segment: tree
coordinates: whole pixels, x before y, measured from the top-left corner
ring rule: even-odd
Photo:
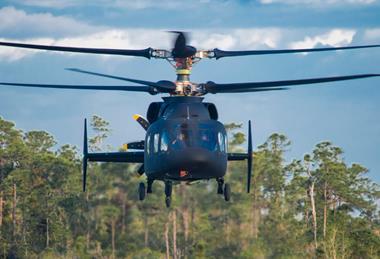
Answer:
[[[290,146],[290,141],[282,134],[273,134],[254,151],[254,167],[251,194],[245,193],[246,177],[246,162],[234,162],[229,164],[226,178],[233,190],[231,202],[227,203],[217,194],[214,180],[173,186],[174,195],[171,209],[167,209],[164,204],[163,184],[155,181],[153,194],[148,194],[144,202],[138,200],[136,187],[142,179],[136,173],[138,166],[119,163],[91,163],[87,193],[81,193],[81,159],[75,146],[65,145],[58,146],[53,136],[43,131],[21,132],[13,123],[0,119],[0,257],[21,258],[106,258],[162,258],[175,256],[181,258],[380,258],[380,217],[378,203],[380,196],[379,186],[366,176],[367,170],[364,166],[357,164],[348,165],[343,158],[343,150],[329,142],[319,143],[309,154],[286,163],[285,155]],[[239,124],[227,124],[230,151],[239,152],[244,150],[246,138]],[[97,116],[93,127],[97,140],[92,141],[96,148],[101,148],[110,131],[108,122]]]
[[[89,139],[89,144],[90,150],[94,151],[98,151],[102,149],[102,145],[104,140],[108,137],[111,131],[108,127],[109,126],[109,122],[108,122],[99,116],[95,115],[93,115],[91,121],[91,126],[93,130],[96,134],[95,136]]]

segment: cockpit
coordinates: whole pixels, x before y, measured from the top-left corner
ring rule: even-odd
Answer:
[[[190,128],[185,124],[178,124],[173,130],[169,131],[164,128],[159,132],[152,133],[147,136],[146,140],[147,154],[162,152],[173,152],[187,148],[200,148],[205,149],[209,151],[216,152],[221,152],[225,153],[227,149],[227,139],[225,133],[216,129],[211,127],[207,124],[200,124],[195,128]]]

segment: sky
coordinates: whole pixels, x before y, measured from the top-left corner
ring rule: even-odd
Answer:
[[[79,1],[75,0],[1,0],[0,5],[0,41],[11,41],[68,46],[114,48],[171,48],[175,36],[166,31],[179,30],[189,32],[191,45],[204,50],[217,48],[230,50],[330,47],[369,44],[380,44],[380,0],[201,0],[197,1],[151,0],[130,1],[114,0]],[[327,140],[342,148],[346,163],[359,163],[367,167],[371,178],[380,184],[380,87],[380,77],[368,79],[294,87],[290,90],[273,92],[205,95],[205,100],[217,104],[220,121],[224,123],[234,122],[243,123],[243,130],[247,131],[247,120],[252,119],[254,146],[260,145],[274,132],[285,134],[293,142],[286,156],[289,161],[294,158],[300,159],[318,143]],[[149,102],[160,101],[161,95],[152,96],[142,93],[19,88],[0,86],[0,116],[16,123],[16,127],[26,130],[46,130],[56,138],[60,145],[68,143],[81,147],[83,134],[83,119],[94,114],[100,115],[110,122],[112,134],[107,142],[115,147],[127,142],[144,139],[144,130],[131,118],[135,113],[145,115]],[[116,85],[124,82],[71,72],[64,69],[72,67],[98,72],[152,81],[165,80],[175,80],[175,71],[166,61],[140,58],[46,52],[0,47],[0,82]],[[379,73],[380,49],[371,49],[303,54],[274,55],[227,58],[217,60],[203,60],[194,66],[190,80],[199,83],[211,81],[219,83],[266,81],[295,79],[367,73]]]

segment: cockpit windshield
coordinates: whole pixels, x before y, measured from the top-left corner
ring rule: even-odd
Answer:
[[[205,126],[203,128],[202,126],[197,130],[193,130],[183,126],[184,125],[179,125],[174,132],[174,133],[170,138],[171,148],[174,150],[178,150],[182,148],[189,147],[198,147],[206,149],[212,151],[218,151],[225,152],[225,148],[224,135],[220,132],[216,131]]]
[[[177,131],[176,131],[174,136],[172,136],[172,140],[171,141],[173,149],[179,149],[192,146],[192,131],[187,129],[181,129]]]
[[[215,131],[209,130],[200,130],[198,134],[199,146],[207,149],[211,151],[217,151],[218,149],[217,137],[217,133]]]

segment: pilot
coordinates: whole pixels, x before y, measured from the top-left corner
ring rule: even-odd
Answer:
[[[184,132],[180,132],[177,137],[178,138],[175,138],[172,142],[172,146],[177,149],[179,149],[185,147],[184,142],[186,140],[186,136]]]
[[[202,133],[201,140],[207,142],[209,141],[209,140],[208,136],[205,132],[203,135]]]

